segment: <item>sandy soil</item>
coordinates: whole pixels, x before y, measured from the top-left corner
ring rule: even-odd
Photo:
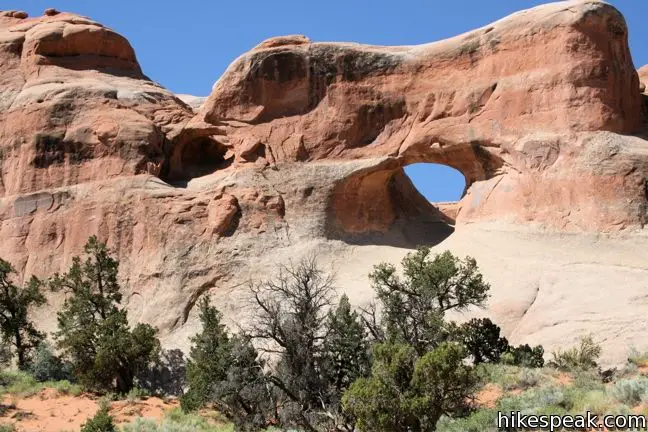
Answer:
[[[18,398],[14,396],[4,396],[2,403],[2,412],[0,418],[0,424],[13,424],[18,432],[45,432],[78,431],[83,423],[94,415],[98,408],[98,398],[94,396],[85,394],[78,396],[61,395],[53,389],[45,389],[35,395],[25,398]],[[176,400],[167,401],[154,397],[145,400],[133,401],[118,401],[112,402],[110,412],[118,424],[131,422],[135,417],[141,417],[161,419],[167,410],[179,406]]]
[[[504,394],[503,390],[499,386],[495,384],[489,383],[480,391],[476,394],[475,401],[476,405],[482,408],[494,408],[499,400]]]

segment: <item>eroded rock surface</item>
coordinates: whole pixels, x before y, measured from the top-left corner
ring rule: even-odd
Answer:
[[[396,213],[390,210],[387,181],[401,166],[415,162],[435,162],[450,165],[463,173],[470,188],[458,216],[459,221],[507,220],[538,223],[564,230],[614,230],[644,224],[642,174],[627,176],[628,172],[600,172],[600,165],[642,165],[635,154],[615,151],[608,139],[587,132],[606,131],[627,135],[638,131],[641,124],[639,84],[627,46],[627,30],[622,17],[612,8],[597,1],[549,5],[519,13],[478,30],[445,41],[414,47],[373,47],[354,44],[312,43],[306,38],[280,38],[263,43],[237,60],[219,81],[197,119],[222,126],[234,150],[254,140],[269,165],[298,161],[346,160],[387,157],[392,161],[390,172],[379,166],[376,174],[362,173],[362,180],[350,179],[350,187],[358,191],[357,199],[335,203],[333,211],[341,216],[337,222],[343,230],[388,229]],[[360,212],[366,217],[349,225],[343,219]],[[614,197],[604,197],[596,191],[615,189]]]
[[[641,84],[641,89],[645,94],[646,87],[646,83],[648,80],[648,65],[645,65],[638,70],[638,73]]]
[[[545,320],[549,311],[568,307],[555,298],[564,287],[545,278],[567,265],[573,282],[596,267],[586,253],[578,266],[564,253],[549,271],[511,271],[519,281],[502,278],[508,264],[498,264],[489,249],[460,241],[469,232],[528,248],[529,262],[533,261],[534,237],[523,233],[544,231],[558,249],[566,236],[603,236],[598,246],[623,235],[638,250],[647,211],[648,144],[644,138],[644,68],[637,73],[630,57],[625,20],[613,6],[593,0],[550,4],[519,13],[455,38],[419,46],[381,47],[344,43],[314,43],[304,36],[285,36],[264,41],[231,64],[206,101],[185,95],[175,95],[146,78],[127,39],[91,19],[55,10],[33,19],[15,11],[0,13],[0,256],[13,262],[22,277],[64,271],[92,233],[107,241],[121,259],[121,276],[130,288],[126,300],[132,319],[158,325],[165,344],[187,348],[187,337],[197,329],[193,305],[201,295],[213,295],[228,319],[239,321],[247,315],[242,307],[246,280],[271,275],[276,263],[316,250],[345,277],[338,282],[358,304],[370,298],[366,277],[369,260],[398,259],[407,249],[423,242],[475,255],[486,262],[484,272],[499,284],[488,311],[517,342],[545,343],[548,348],[562,344],[583,316],[594,317],[633,341],[634,333],[602,300],[577,309],[563,324]],[[414,162],[442,163],[460,170],[466,178],[466,192],[460,202],[437,207],[424,200],[404,174],[403,167]],[[601,270],[609,280],[629,280],[616,264]],[[52,329],[56,315],[43,310],[42,327]],[[540,263],[545,263],[552,247],[544,244]],[[508,248],[502,259],[526,255]],[[600,296],[614,286],[590,286]],[[61,298],[52,297],[49,308],[58,308]],[[549,300],[538,295],[551,287]]]
[[[206,101],[207,97],[196,96],[192,95],[184,94],[177,94],[176,96],[190,107],[195,111],[197,111],[201,108],[205,101]]]

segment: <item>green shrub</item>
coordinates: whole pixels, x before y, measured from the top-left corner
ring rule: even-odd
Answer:
[[[108,401],[114,401],[123,400],[123,395],[118,393],[112,392],[108,392],[104,394],[103,395],[102,399],[104,399]]]
[[[548,381],[551,377],[551,371],[546,369],[536,368],[529,368],[503,364],[481,364],[476,369],[482,383],[485,384],[489,383],[496,384],[504,390],[521,389],[527,389]]]
[[[43,386],[39,383],[28,373],[21,371],[0,371],[0,392],[24,396],[29,396],[35,394],[41,390]]]
[[[0,424],[0,432],[14,432],[15,430],[15,426],[12,424]]]
[[[648,352],[639,352],[636,348],[632,347],[628,355],[628,363],[636,366],[637,367],[644,367],[648,366]]]
[[[187,381],[190,389],[179,399],[183,411],[193,411],[208,405],[214,405],[221,412],[241,428],[253,427],[259,429],[265,425],[265,421],[272,413],[271,397],[268,393],[263,372],[263,363],[259,361],[257,352],[248,337],[242,335],[228,336],[225,325],[221,323],[222,315],[216,308],[210,305],[209,299],[204,297],[199,304],[203,330],[191,339],[192,345],[187,366]]]
[[[497,410],[493,409],[480,409],[480,410],[473,412],[469,417],[453,419],[445,416],[441,418],[437,424],[436,429],[437,432],[496,432]]]
[[[507,339],[499,336],[501,329],[489,319],[484,318],[480,319],[473,319],[461,325],[457,332],[456,339],[465,346],[475,365],[486,362],[499,362],[502,355],[509,350],[509,345]]]
[[[123,432],[235,432],[232,424],[220,426],[211,426],[207,424],[201,424],[181,423],[165,420],[159,424],[155,421],[151,419],[137,418],[132,422],[122,427]]]
[[[36,349],[31,363],[29,366],[29,371],[34,378],[40,382],[51,381],[70,380],[72,376],[69,364],[64,363],[60,357],[55,355],[51,346],[48,342],[44,341]]]
[[[377,344],[374,348],[374,361],[371,377],[357,379],[343,396],[343,406],[346,413],[357,418],[357,429],[361,431],[432,430],[442,415],[463,416],[469,411],[467,401],[474,392],[478,378],[473,369],[464,363],[466,353],[464,347],[456,343],[444,343],[422,357],[417,357],[414,347],[407,345]]]
[[[18,369],[24,370],[28,367],[34,350],[46,336],[37,330],[29,313],[35,307],[45,304],[46,300],[42,292],[42,282],[34,276],[22,286],[15,285],[12,281],[16,272],[10,263],[0,258],[0,333],[5,347],[3,357],[7,354],[6,349],[7,344],[11,346],[11,350],[16,356]]]
[[[333,390],[334,398],[338,398],[358,378],[368,375],[371,365],[369,356],[370,350],[366,335],[366,329],[357,312],[353,310],[347,296],[343,294],[337,306],[329,311],[325,327],[326,333],[323,344],[323,356],[325,360],[322,367],[325,371],[323,374],[328,382],[328,386]]]
[[[166,412],[165,417],[165,421],[170,422],[187,425],[195,426],[203,429],[212,427],[204,417],[200,415],[193,413],[188,413],[184,412],[181,408],[175,408]]]
[[[554,369],[532,369],[500,364],[483,364],[476,368],[483,383],[494,383],[505,389],[520,388],[529,388],[521,394],[505,394],[497,403],[496,407],[480,409],[463,418],[452,419],[445,416],[440,419],[437,425],[437,432],[496,432],[497,412],[519,411],[528,414],[563,415],[568,414],[582,414],[588,411],[600,415],[610,414],[615,415],[626,414],[632,411],[630,407],[648,398],[648,378],[643,378],[625,381],[612,388],[606,387],[596,370],[578,370],[571,384],[555,384],[553,379],[560,373]],[[545,382],[552,383],[545,386]]]
[[[554,412],[558,414],[565,413],[573,407],[573,401],[568,396],[564,388],[553,386],[543,388],[539,388],[535,393],[535,398],[530,399],[535,405],[535,413],[545,413],[550,414]]]
[[[485,384],[490,383],[495,384],[505,390],[509,390],[515,388],[517,383],[517,376],[521,369],[520,367],[506,364],[480,364],[476,369],[481,382]]]
[[[612,406],[610,410],[607,414],[612,415],[622,415],[626,416],[632,413],[634,413],[633,412],[632,408],[627,405],[620,403],[617,404]]]
[[[81,428],[81,432],[117,432],[117,428],[114,424],[112,416],[109,413],[109,405],[108,400],[102,399],[99,405],[99,409],[93,418],[89,419]]]
[[[0,367],[7,368],[11,366],[13,354],[10,345],[7,341],[3,341],[0,337]]]
[[[566,411],[572,409],[572,402],[567,396],[564,388],[553,385],[542,387],[534,388],[518,395],[507,396],[501,399],[497,406],[500,411],[523,411],[533,413],[537,413],[541,410],[545,411],[559,409]]]
[[[161,430],[161,426],[155,420],[146,418],[138,417],[128,424],[122,426],[122,432],[157,432]]]
[[[602,383],[599,388],[589,389],[589,381],[588,386],[580,387],[576,384],[565,386],[552,385],[533,388],[518,395],[509,395],[504,397],[499,401],[496,409],[501,412],[520,411],[533,414],[562,415],[569,413],[574,414],[581,414],[588,411],[598,414],[616,414],[628,412],[629,408],[625,404],[617,402],[606,390]]]
[[[176,349],[161,350],[160,357],[143,369],[141,369],[136,377],[136,382],[139,387],[147,390],[152,394],[158,395],[179,396],[183,394],[186,387],[186,361],[184,353],[180,350]]]
[[[526,344],[515,347],[510,347],[508,351],[502,355],[500,361],[505,364],[531,368],[538,368],[544,366],[544,348],[540,345],[533,347],[527,344]]]
[[[633,377],[639,374],[639,369],[637,365],[633,363],[629,362],[628,361],[614,376],[618,379]]]
[[[430,247],[422,246],[407,254],[401,262],[403,268],[402,277],[394,265],[387,263],[376,265],[369,277],[373,288],[382,307],[382,330],[374,333],[383,333],[389,341],[405,342],[413,347],[421,357],[447,339],[445,315],[454,310],[461,311],[473,306],[482,307],[488,299],[490,287],[480,272],[475,259],[470,257],[460,258],[447,251],[437,254],[433,253]],[[498,336],[486,354],[478,350],[478,356],[494,354],[491,348],[498,352],[501,348]],[[488,339],[493,339],[493,327],[485,331]]]
[[[50,381],[43,383],[43,387],[52,388],[56,390],[59,394],[77,396],[83,392],[83,388],[78,384],[70,383],[72,382],[65,380],[60,381]]]
[[[138,418],[128,424],[123,426],[123,432],[233,432],[234,428],[232,423],[218,426],[210,424],[206,419],[198,415],[185,413],[180,409],[176,408],[167,412],[162,422],[158,423],[151,419]]]
[[[160,343],[156,336],[157,330],[147,324],[138,324],[131,328],[128,322],[127,311],[120,305],[122,298],[121,287],[118,280],[118,261],[113,257],[105,244],[92,235],[83,249],[88,257],[83,262],[80,257],[74,257],[68,273],[61,275],[56,273],[49,281],[50,288],[55,291],[64,291],[67,295],[63,306],[57,315],[58,321],[58,331],[54,334],[63,356],[71,362],[76,380],[85,387],[103,392],[114,391],[125,394],[133,388],[137,374],[158,358]]]
[[[553,358],[550,365],[561,370],[593,369],[597,366],[597,361],[601,352],[601,347],[593,341],[591,335],[581,338],[579,345],[565,350],[557,350],[552,353]]]
[[[592,390],[581,390],[579,391],[576,390],[571,393],[571,399],[573,402],[572,412],[583,414],[589,412],[602,416],[614,412],[619,403],[612,398],[604,389]]]
[[[623,403],[631,406],[635,406],[644,400],[648,394],[648,378],[637,378],[635,379],[625,379],[617,381],[610,391],[613,396],[618,400]]]
[[[521,389],[526,389],[537,386],[540,381],[542,377],[542,373],[535,369],[522,368],[518,374],[517,379],[517,387]]]
[[[568,415],[569,411],[561,405],[546,405],[548,406],[538,407],[533,413],[537,415],[550,416],[563,416]]]
[[[52,388],[62,394],[69,394],[75,396],[82,393],[82,388],[80,385],[71,383],[67,380],[57,381],[49,381],[41,383],[37,381],[34,377],[27,373],[22,371],[2,371],[0,374],[0,392],[27,397],[35,394],[46,388]]]
[[[138,387],[133,387],[127,394],[126,396],[128,400],[132,402],[135,401],[140,400],[144,400],[151,396],[150,392],[148,390]]]
[[[590,370],[578,370],[574,375],[573,383],[573,387],[583,390],[587,391],[594,390],[605,390],[605,386],[601,378],[596,371]]]

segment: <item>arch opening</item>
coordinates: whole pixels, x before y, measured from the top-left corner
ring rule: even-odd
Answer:
[[[449,223],[454,224],[456,217],[458,208],[457,203],[465,194],[467,187],[466,179],[460,171],[447,165],[435,163],[414,163],[405,167],[404,171],[414,187],[426,200],[436,207],[446,216]]]
[[[404,168],[405,172],[419,192],[430,202],[434,203],[445,202],[456,202],[460,200],[465,193],[466,185],[466,180],[463,174],[458,170],[447,165],[435,163],[413,163]]]
[[[228,148],[220,142],[209,136],[202,136],[187,141],[183,143],[178,143],[175,150],[169,159],[168,170],[164,172],[165,179],[170,181],[174,184],[179,184],[190,180],[194,178],[211,174],[218,170],[225,168],[231,164],[233,160],[233,155],[228,153]]]
[[[372,167],[358,170],[343,180],[335,187],[329,204],[328,237],[354,244],[383,244],[395,246],[412,247],[438,244],[454,232],[454,223],[458,206],[456,202],[464,193],[466,182],[462,173],[455,169],[444,165],[428,164],[413,169],[415,178],[423,176],[428,181],[437,182],[436,188],[446,189],[443,194],[435,193],[425,186],[417,188],[406,171],[413,171],[405,168],[403,162],[392,159]],[[441,198],[449,200],[442,203],[431,202],[424,194],[433,199]]]
[[[181,152],[181,161],[184,176],[190,178],[203,176],[211,173],[217,170],[225,161],[224,157],[226,149],[213,140],[207,137],[203,137],[187,143],[183,148]]]

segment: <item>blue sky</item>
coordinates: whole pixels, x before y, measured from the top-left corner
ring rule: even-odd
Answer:
[[[268,37],[289,34],[304,34],[316,41],[347,41],[386,45],[404,45],[424,43],[446,38],[484,25],[516,11],[547,2],[534,0],[398,0],[328,0],[324,2],[297,0],[279,0],[273,1],[155,0],[0,0],[0,9],[18,9],[27,11],[32,16],[41,15],[44,9],[51,7],[88,16],[114,29],[129,39],[146,74],[174,92],[201,95],[208,95],[213,84],[235,58]],[[421,192],[432,201],[456,200],[463,189],[463,176],[448,167],[426,164],[422,166],[410,166],[406,170]],[[648,64],[648,0],[612,0],[613,4],[625,15],[630,31],[631,49],[636,67]]]

